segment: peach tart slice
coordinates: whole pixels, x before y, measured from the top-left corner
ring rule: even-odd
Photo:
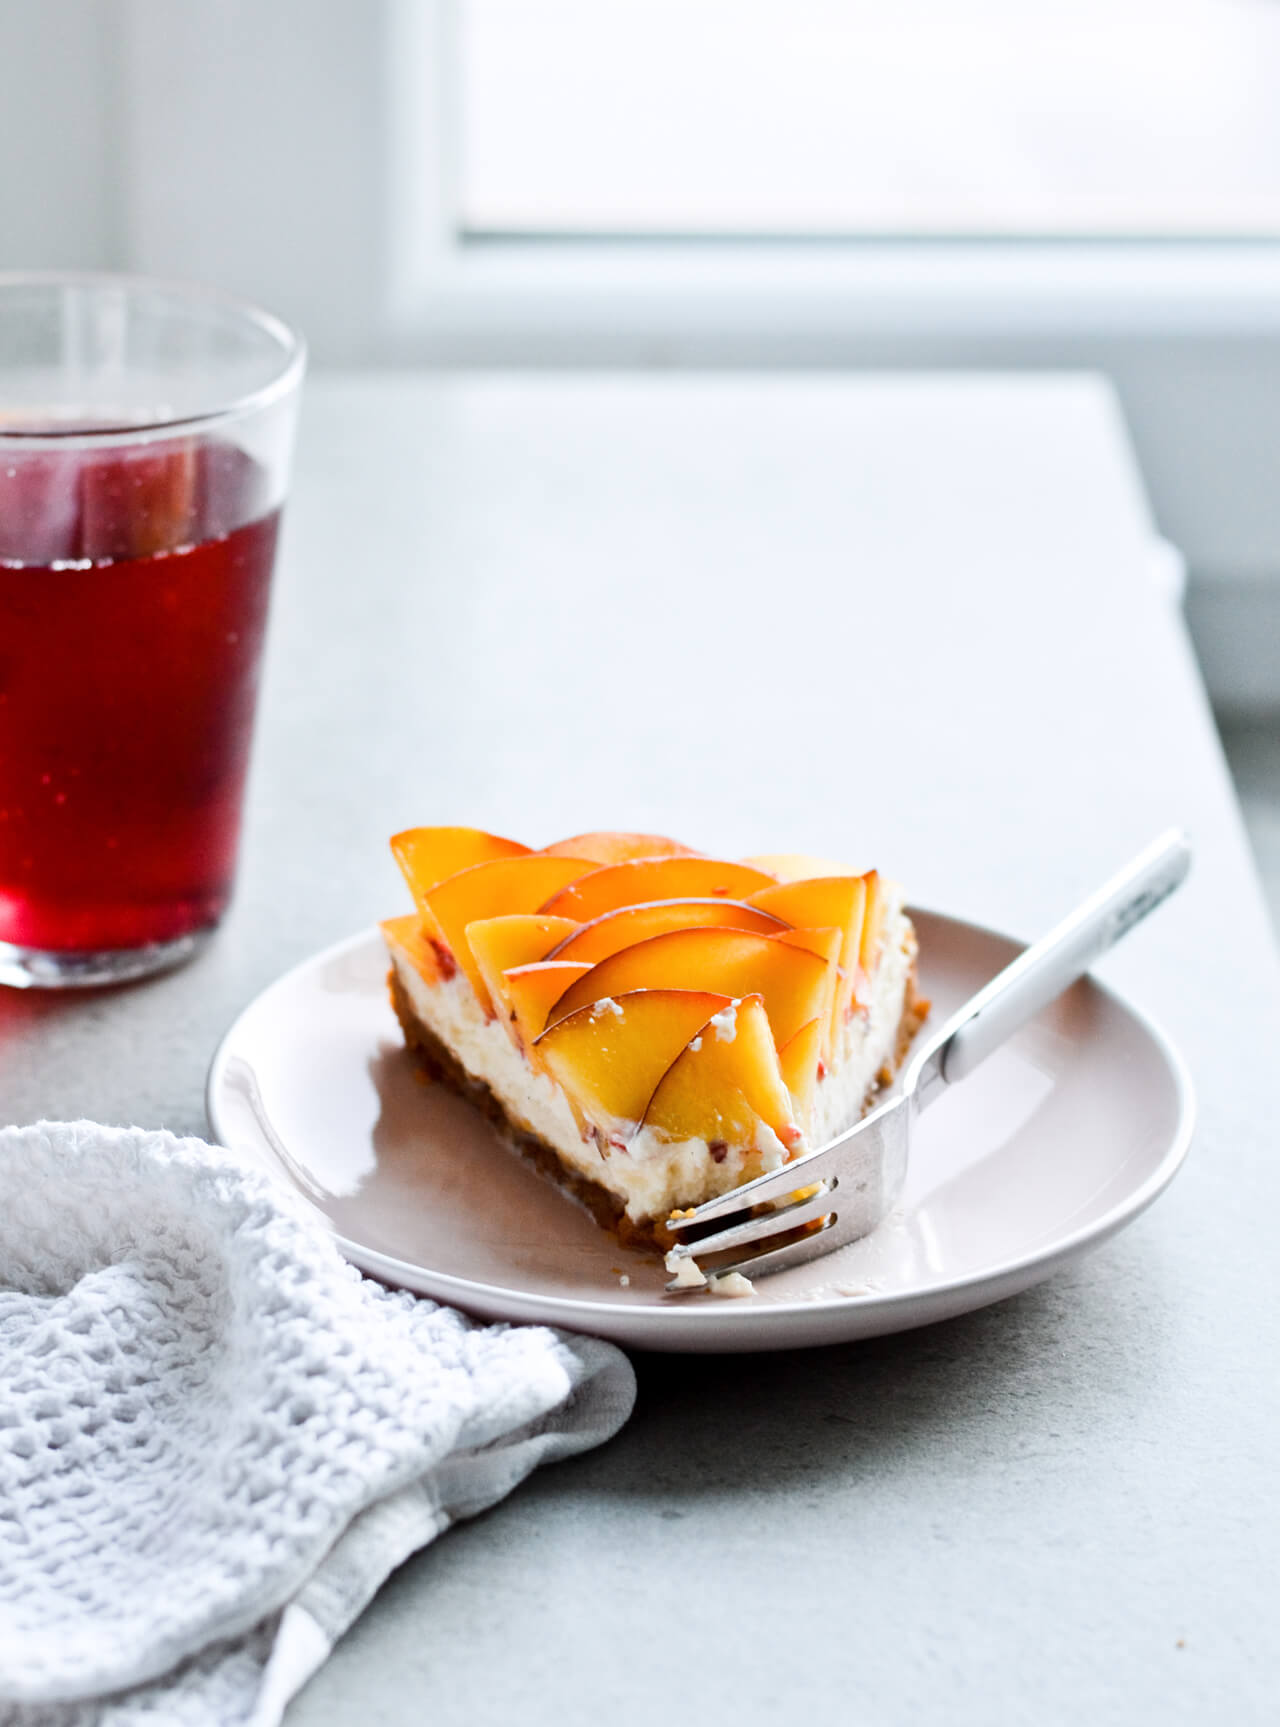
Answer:
[[[505,1135],[626,1242],[665,1248],[667,1217],[787,1162],[855,1122],[892,1077],[928,1007],[915,990],[916,936],[897,886],[880,875],[797,853],[770,853],[742,861],[720,859],[655,834],[591,832],[538,849],[469,827],[422,827],[397,834],[391,843],[416,908],[381,925],[391,959],[390,994],[410,1049],[427,1075],[471,1098]]]

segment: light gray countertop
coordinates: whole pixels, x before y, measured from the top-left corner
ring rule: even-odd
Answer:
[[[471,822],[538,843],[589,827],[659,829],[723,854],[792,848],[875,863],[904,879],[916,901],[1032,936],[1163,826],[1184,823],[1198,846],[1190,884],[1100,969],[1160,1019],[1186,1055],[1200,1095],[1200,1124],[1190,1163],[1158,1206],[1093,1256],[1036,1291],[959,1321],[886,1340],[785,1356],[639,1359],[640,1403],[630,1426],[603,1452],[551,1470],[402,1569],[292,1708],[290,1723],[650,1725],[655,1719],[969,1724],[1271,1720],[1278,1684],[1274,1585],[1279,1173],[1271,1080],[1280,1026],[1276,957],[1237,810],[1181,622],[1150,575],[1150,522],[1111,395],[1092,379],[314,379],[309,386],[276,603],[238,903],[211,949],[186,970],[135,988],[75,998],[0,991],[0,1106],[11,1120],[70,1115],[203,1132],[203,1075],[218,1036],[246,1000],[291,963],[403,905],[385,836],[415,822]]]

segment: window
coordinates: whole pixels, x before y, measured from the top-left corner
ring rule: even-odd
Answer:
[[[1176,237],[1259,237],[1280,235],[1280,6],[1259,0],[803,0],[459,0],[456,37],[457,215],[461,233],[477,237]]]

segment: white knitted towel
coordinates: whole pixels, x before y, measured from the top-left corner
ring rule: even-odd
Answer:
[[[631,1367],[613,1346],[532,1327],[480,1326],[437,1304],[380,1288],[346,1265],[318,1223],[230,1153],[164,1133],[48,1123],[0,1130],[0,1722],[6,1727],[269,1727],[393,1568],[455,1521],[495,1503],[537,1465],[601,1443],[626,1420],[635,1393]]]

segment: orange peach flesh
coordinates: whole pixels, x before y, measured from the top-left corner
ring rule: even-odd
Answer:
[[[407,829],[391,837],[391,849],[412,893],[419,912],[427,923],[429,933],[440,934],[428,909],[426,897],[431,890],[463,869],[501,857],[526,855],[531,849],[520,843],[473,828],[436,826]]]
[[[501,915],[536,912],[544,900],[593,867],[590,861],[529,854],[496,859],[464,869],[433,888],[426,896],[427,910],[488,1013],[493,1011],[489,990],[464,935],[469,924]]]
[[[675,857],[652,859],[635,859],[600,868],[556,893],[538,909],[553,915],[569,916],[585,923],[611,910],[660,900],[716,898],[739,899],[768,884],[771,878],[747,866],[723,860],[700,857]]]
[[[861,876],[830,876],[775,884],[748,897],[748,903],[772,911],[796,927],[838,927],[843,933],[839,962],[842,974],[837,988],[832,1015],[832,1038],[838,1037],[841,1024],[851,1010],[854,1001],[867,896],[867,884]]]
[[[608,957],[570,987],[554,1006],[548,1019],[552,1022],[595,1000],[638,988],[708,988],[734,998],[761,993],[777,1043],[784,1043],[809,1019],[830,1014],[831,966],[817,955],[778,938],[731,930],[692,928],[653,937]]]
[[[637,1127],[659,1082],[707,1021],[729,1005],[728,998],[711,992],[655,989],[627,993],[586,1006],[549,1027],[537,1040],[536,1055],[545,1067],[609,1141],[623,1145]]]
[[[761,998],[754,994],[731,1004],[679,1053],[654,1090],[644,1115],[644,1126],[671,1140],[704,1139],[714,1155],[732,1145],[761,1149],[759,1127],[762,1122],[787,1146],[798,1137],[790,1096],[783,1081],[769,1021]]]
[[[837,928],[798,929],[785,932],[777,939],[787,944],[811,952],[827,964],[828,987],[825,998],[824,1019],[826,1029],[824,1034],[823,1053],[829,1060],[835,1045],[836,1026],[835,1009],[843,979],[839,963],[839,958],[843,943],[843,932]]]
[[[826,1027],[820,1017],[816,1017],[800,1028],[778,1051],[779,1069],[790,1093],[796,1113],[802,1117],[808,1113],[820,1074],[821,1055]]]
[[[561,855],[589,858],[603,866],[638,858],[655,858],[667,856],[691,856],[698,855],[693,849],[665,836],[639,833],[597,831],[574,836],[542,848],[547,855]]]
[[[571,920],[543,916],[535,914],[507,914],[474,921],[466,926],[464,939],[489,991],[490,999],[506,1023],[514,1041],[520,1042],[510,1009],[503,975],[510,969],[545,959],[554,947],[580,927]]]
[[[576,925],[545,958],[588,959],[595,963],[639,941],[676,929],[701,926],[741,929],[762,934],[780,934],[790,926],[772,913],[731,900],[717,899],[690,900],[686,899],[627,906],[610,911],[584,925]]]
[[[591,969],[587,962],[546,960],[512,968],[504,973],[502,987],[509,1018],[519,1035],[518,1040],[529,1050],[546,1027],[549,1011],[566,988]]]

